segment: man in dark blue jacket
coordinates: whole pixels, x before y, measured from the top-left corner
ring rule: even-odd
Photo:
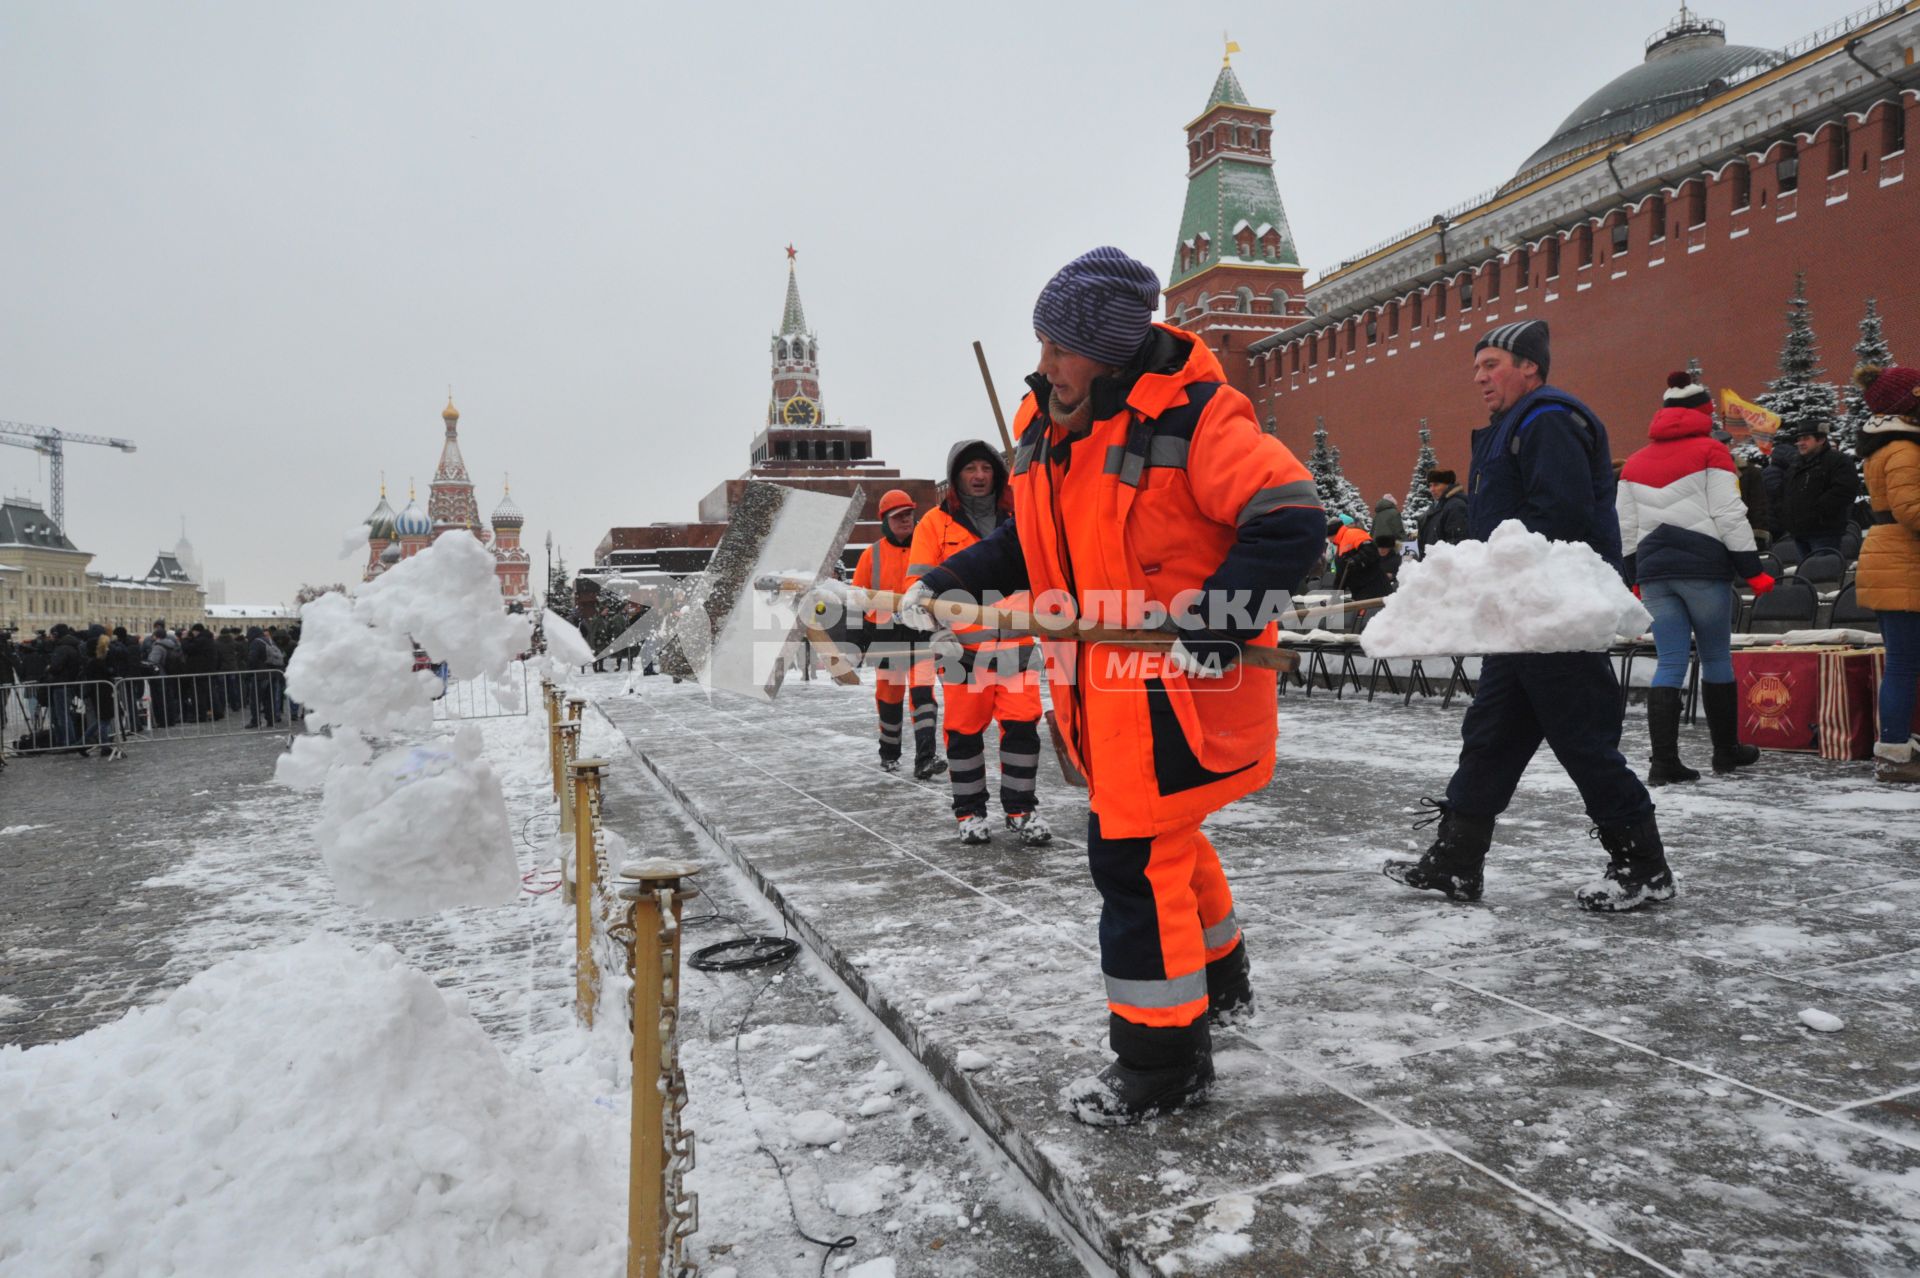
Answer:
[[[1575,652],[1487,656],[1475,697],[1463,721],[1461,758],[1439,809],[1437,840],[1418,862],[1388,861],[1382,871],[1397,882],[1471,902],[1482,895],[1484,865],[1496,819],[1507,806],[1529,761],[1544,740],[1576,784],[1611,861],[1602,878],[1577,890],[1576,901],[1589,911],[1618,912],[1675,896],[1649,794],[1619,752],[1624,706],[1606,653]],[[1484,333],[1475,348],[1474,379],[1489,413],[1489,424],[1473,433],[1468,534],[1482,541],[1509,518],[1552,540],[1583,542],[1616,568],[1622,563],[1614,478],[1606,429],[1594,412],[1572,396],[1545,383],[1550,360],[1548,325],[1536,320],[1501,326]]]

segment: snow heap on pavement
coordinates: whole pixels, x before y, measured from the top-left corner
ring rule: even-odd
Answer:
[[[1402,565],[1398,588],[1360,634],[1364,652],[1378,658],[1603,650],[1621,636],[1638,636],[1650,626],[1651,616],[1624,584],[1618,572],[1584,543],[1551,541],[1512,519],[1501,524],[1487,541],[1434,545],[1423,560]]]
[[[166,999],[71,1040],[30,1049],[0,1048],[0,1273],[124,1278],[464,1274],[564,1275],[619,1272],[624,1257],[625,1182],[614,1126],[601,1108],[562,1102],[506,1063],[457,995],[450,999],[385,945],[365,954],[339,938],[318,934],[291,947],[239,955],[203,972]]]
[[[331,735],[303,734],[276,766],[276,780],[293,788],[324,788],[325,796],[316,838],[340,899],[379,915],[402,917],[461,906],[509,904],[521,885],[501,787],[471,724],[454,738],[401,746],[376,756],[368,739],[429,726],[432,698],[442,685],[435,672],[413,670],[416,644],[447,667],[450,679],[490,678],[498,691],[512,686],[503,678],[531,639],[528,619],[504,612],[491,555],[467,532],[450,533],[347,597],[325,594],[302,609],[302,639],[288,668],[288,695],[310,707],[309,725],[331,727]]]
[[[558,683],[565,683],[580,667],[591,664],[595,660],[592,648],[579,629],[551,609],[544,611],[541,625],[546,647],[545,662],[547,677]]]

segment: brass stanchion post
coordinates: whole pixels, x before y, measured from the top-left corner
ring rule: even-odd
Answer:
[[[632,902],[633,968],[633,1073],[628,1278],[672,1278],[692,1271],[683,1258],[684,1240],[698,1229],[697,1195],[684,1192],[683,1175],[695,1166],[693,1131],[683,1128],[679,1119],[687,1098],[685,1079],[678,1062],[677,1043],[682,902],[693,894],[681,882],[698,871],[696,866],[651,859],[622,866],[618,895]]]
[[[564,777],[578,753],[579,734],[582,725],[576,721],[562,721],[557,726],[558,763],[560,774]],[[574,828],[574,805],[571,800],[571,795],[563,795],[560,805],[560,832],[569,834]]]
[[[550,772],[555,800],[559,801],[562,796],[563,777],[560,761],[558,725],[560,721],[560,692],[550,681],[543,679],[542,685],[548,723]]]
[[[601,977],[593,953],[594,913],[597,901],[599,820],[602,771],[608,764],[607,759],[576,759],[569,765],[574,813],[574,899],[576,919],[576,1013],[588,1028],[593,1026]]]

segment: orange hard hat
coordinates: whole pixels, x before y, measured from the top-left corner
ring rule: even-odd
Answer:
[[[913,498],[903,490],[893,489],[887,491],[880,497],[877,509],[881,518],[885,519],[890,511],[903,507],[911,509],[916,505]]]

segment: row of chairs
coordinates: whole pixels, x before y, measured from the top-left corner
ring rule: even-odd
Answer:
[[[1850,578],[1850,564],[1838,551],[1822,549],[1800,558],[1784,559],[1773,552],[1762,552],[1759,556],[1763,571],[1779,579],[1787,577],[1786,569],[1792,566],[1794,578],[1811,582],[1818,586],[1837,587]]]
[[[1779,563],[1790,567],[1799,565],[1805,555],[1795,538],[1784,536],[1770,543],[1767,553],[1772,555]],[[1842,534],[1841,547],[1838,553],[1844,564],[1852,564],[1857,558],[1864,540],[1864,534],[1858,524],[1849,521]],[[1815,551],[1811,554],[1835,553],[1828,551]]]
[[[1858,602],[1856,584],[1849,582],[1825,602],[1812,581],[1797,575],[1778,582],[1772,592],[1743,601],[1735,626],[1736,632],[1778,634],[1796,630],[1840,628],[1880,632],[1878,614]]]

